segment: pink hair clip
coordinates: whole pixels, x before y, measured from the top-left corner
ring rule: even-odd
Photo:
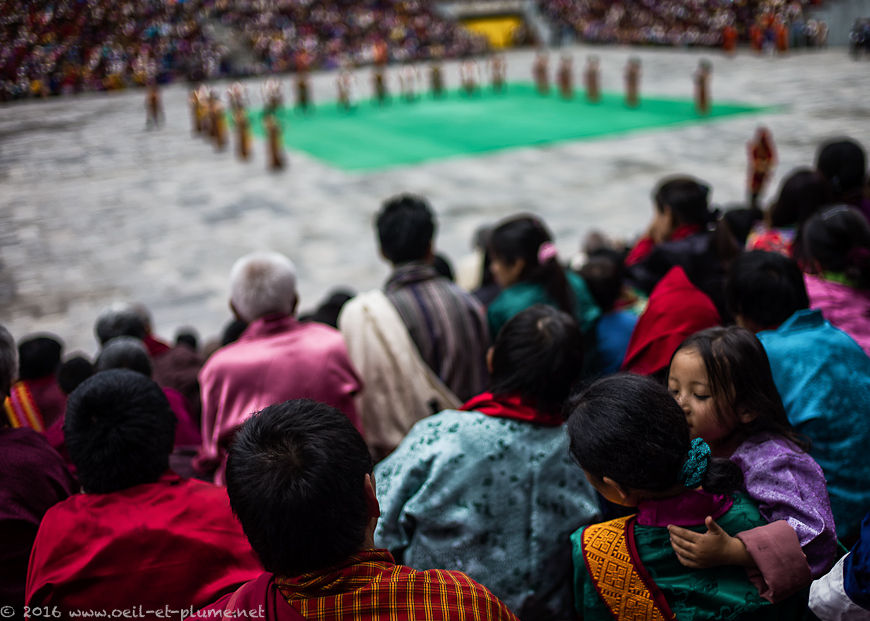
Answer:
[[[540,245],[537,255],[539,264],[546,264],[557,256],[557,250],[552,242],[546,241]]]

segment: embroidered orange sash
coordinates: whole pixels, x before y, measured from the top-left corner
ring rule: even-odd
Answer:
[[[28,427],[40,432],[45,432],[43,419],[42,415],[32,395],[25,382],[19,381],[12,387],[10,396],[4,401],[4,408],[10,424],[13,428]]]
[[[583,555],[587,570],[596,590],[617,621],[639,620],[667,621],[675,618],[663,596],[648,576],[632,552],[633,542],[633,515],[586,527],[582,535]]]

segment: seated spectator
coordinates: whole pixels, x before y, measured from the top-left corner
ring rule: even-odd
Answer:
[[[830,197],[833,203],[844,203],[859,209],[866,218],[870,221],[870,197],[865,196],[867,179],[866,154],[863,147],[855,141],[849,138],[844,138],[826,142],[819,149],[816,160],[816,167],[818,171],[828,182],[830,190]]]
[[[37,335],[20,340],[18,347],[19,364],[18,381],[12,386],[11,393],[5,402],[5,413],[13,427],[30,427],[42,433],[63,417],[66,398],[58,385],[56,373],[60,365],[63,345],[57,338],[45,335]]]
[[[234,512],[268,572],[200,612],[198,618],[213,618],[217,611],[255,612],[264,609],[266,620],[313,619],[342,621],[356,617],[375,620],[406,619],[449,619],[516,620],[513,614],[485,588],[458,571],[429,570],[424,572],[396,564],[388,551],[374,548],[374,533],[380,513],[372,476],[372,459],[360,434],[342,413],[327,405],[307,400],[295,400],[269,406],[244,422],[231,447],[227,468],[227,488]]]
[[[580,270],[580,275],[584,280],[595,302],[602,312],[595,325],[595,344],[596,362],[591,366],[602,375],[608,375],[618,371],[626,353],[633,332],[638,321],[638,314],[631,309],[617,307],[619,301],[623,298],[624,288],[623,281],[624,271],[621,253],[601,250],[596,254],[590,257]]]
[[[436,223],[431,207],[422,196],[403,194],[388,199],[375,217],[380,254],[392,265],[392,271],[383,289],[360,294],[345,305],[339,318],[340,329],[347,343],[351,358],[362,375],[366,390],[360,403],[364,435],[378,460],[390,453],[418,420],[446,408],[454,407],[483,390],[486,379],[485,352],[489,342],[483,308],[475,298],[438,273],[433,264]]]
[[[793,256],[793,246],[797,232],[802,226],[804,222],[827,202],[829,192],[827,182],[818,172],[807,168],[800,168],[791,172],[784,180],[780,188],[778,197],[765,214],[764,222],[754,226],[746,242],[746,249],[751,250],[761,250],[778,252],[787,256]]]
[[[671,358],[678,347],[688,336],[700,330],[722,324],[720,317],[712,301],[701,291],[690,282],[682,268],[674,267],[659,282],[653,290],[644,313],[640,317],[632,334],[621,368],[624,371],[645,375],[664,377]]]
[[[354,398],[361,389],[361,383],[351,363],[342,336],[335,330],[320,323],[301,323],[294,316],[298,301],[295,266],[287,257],[277,253],[260,252],[247,255],[235,262],[230,274],[230,305],[236,315],[248,324],[238,340],[218,350],[207,360],[200,373],[203,409],[202,426],[202,445],[195,464],[200,475],[213,476],[216,483],[222,483],[227,449],[239,425],[253,413],[270,404],[293,398],[313,398],[330,404],[344,412],[356,426],[358,421]]]
[[[559,309],[574,317],[584,335],[593,333],[594,324],[601,312],[589,292],[587,285],[579,275],[567,269],[559,262],[556,248],[552,241],[552,236],[543,221],[533,215],[520,215],[506,219],[497,225],[490,234],[488,245],[491,272],[501,291],[486,309],[491,336],[495,338],[502,327],[511,318],[523,310],[535,304],[546,304]]]
[[[175,418],[163,393],[154,382],[138,372],[111,369],[97,374],[80,385],[68,399],[65,428],[66,441],[84,491],[51,508],[41,522],[27,573],[26,603],[30,606],[56,606],[64,617],[76,609],[128,609],[141,606],[146,610],[182,609],[204,605],[257,575],[262,570],[231,511],[225,490],[199,481],[183,479],[167,468],[175,431]]]
[[[582,528],[571,536],[574,562],[575,608],[585,621],[621,618],[626,610],[636,611],[636,617],[648,619],[770,619],[799,618],[806,601],[796,595],[774,606],[756,591],[743,567],[731,566],[701,569],[684,568],[670,549],[668,525],[704,530],[714,518],[723,531],[731,535],[766,523],[750,500],[738,491],[742,478],[739,467],[730,460],[710,457],[710,447],[700,438],[691,441],[686,416],[665,388],[652,379],[631,375],[619,375],[599,380],[573,401],[568,421],[571,453],[593,486],[609,501],[638,509],[637,514]]]
[[[856,537],[860,521],[870,503],[870,488],[865,484],[870,478],[870,453],[864,448],[870,445],[870,427],[866,423],[866,414],[870,409],[870,358],[851,337],[825,320],[821,311],[808,309],[808,297],[801,272],[794,261],[775,253],[753,251],[740,256],[732,265],[725,294],[739,324],[755,332],[766,350],[775,383],[792,426],[811,441],[809,453],[823,469],[839,539],[852,543]]]
[[[24,619],[25,584],[28,561],[39,524],[48,509],[77,491],[77,484],[65,466],[61,457],[52,449],[44,436],[29,428],[12,429],[4,419],[0,418],[0,609],[12,611],[12,619]],[[14,339],[4,327],[0,325],[0,399],[8,396],[17,372],[17,353]]]
[[[812,585],[809,598],[809,608],[820,621],[837,621],[856,620],[870,618],[870,513],[862,521],[860,537],[849,553],[840,559],[829,573],[815,581]]]
[[[152,362],[142,341],[134,338],[121,336],[113,339],[106,343],[100,352],[95,364],[95,372],[100,372],[112,369],[130,369],[152,379]],[[201,437],[199,430],[187,409],[185,401],[180,392],[168,387],[161,387],[176,418],[174,448],[183,449],[198,448],[201,442]]]
[[[674,266],[681,266],[689,280],[712,300],[721,316],[727,320],[727,312],[721,292],[727,262],[740,251],[727,226],[716,225],[716,213],[710,210],[708,202],[709,187],[689,177],[672,177],[661,181],[654,194],[654,216],[645,235],[638,241],[625,260],[628,281],[648,296],[656,284]]]
[[[461,567],[474,579],[485,584],[521,618],[571,618],[570,553],[565,543],[571,531],[598,518],[598,504],[595,494],[569,459],[561,409],[582,369],[583,341],[574,318],[549,306],[535,305],[512,317],[502,329],[488,356],[491,373],[490,390],[470,400],[458,411],[445,411],[418,422],[396,450],[374,470],[382,513],[374,538],[400,561],[416,568]]]
[[[804,267],[806,273],[804,277],[811,308],[820,310],[827,320],[854,338],[870,356],[870,225],[857,209],[845,206],[837,206],[825,210],[810,218],[802,229],[798,260]]]

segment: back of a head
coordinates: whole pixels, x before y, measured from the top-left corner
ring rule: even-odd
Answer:
[[[108,493],[155,481],[169,468],[169,456],[173,448],[176,419],[162,390],[150,379],[139,373],[124,369],[100,372],[85,381],[68,397],[64,428],[66,445],[84,489],[88,493]]]
[[[866,155],[862,146],[852,139],[844,138],[825,143],[819,149],[816,160],[816,168],[830,184],[835,198],[841,197],[863,187],[866,173]]]
[[[614,251],[599,251],[599,253],[591,256],[579,271],[596,303],[603,312],[611,311],[620,297],[623,288],[624,268],[620,253]]]
[[[4,326],[0,325],[0,399],[4,398],[9,395],[11,387],[18,375],[18,351],[14,339],[8,330]]]
[[[121,336],[130,336],[141,340],[147,336],[147,326],[138,313],[129,304],[119,304],[108,308],[101,312],[95,323],[94,330],[99,343],[103,345],[112,339]]]
[[[870,289],[870,224],[861,212],[851,206],[840,205],[822,210],[807,221],[802,229],[799,257],[811,271],[841,273],[859,288]]]
[[[690,450],[690,433],[685,414],[664,386],[652,379],[638,375],[620,374],[599,380],[570,401],[567,427],[570,440],[570,451],[581,467],[590,474],[600,479],[606,476],[628,489],[644,492],[658,493],[667,491],[682,483],[682,469]],[[717,494],[736,490],[742,481],[739,468],[728,460],[712,459],[702,482],[704,489]]]
[[[230,275],[230,300],[239,318],[248,323],[269,315],[291,315],[296,307],[297,297],[297,281],[295,265],[286,256],[275,252],[255,252],[238,259],[232,267]]]
[[[524,278],[539,266],[538,254],[542,244],[552,241],[552,236],[546,226],[537,216],[522,214],[501,221],[490,233],[488,249],[491,255],[511,265],[521,258],[525,263],[525,270],[520,278]]]
[[[131,337],[115,337],[104,345],[98,356],[95,365],[95,372],[99,372],[114,369],[128,369],[142,374],[150,378],[152,374],[152,364],[145,345],[141,340]]]
[[[363,544],[369,519],[369,511],[364,489],[365,475],[371,473],[373,464],[364,440],[345,415],[333,407],[310,400],[294,400],[270,406],[248,419],[240,428],[230,448],[226,474],[227,488],[234,513],[238,516],[247,537],[266,570],[282,576],[293,576],[327,567],[342,561],[359,550]]]
[[[760,329],[776,328],[796,312],[810,307],[802,272],[795,261],[778,253],[762,251],[751,251],[739,255],[731,264],[725,286],[725,292],[727,303],[732,314],[749,320]]]
[[[822,207],[827,202],[829,189],[826,181],[819,173],[808,168],[800,168],[792,171],[782,183],[777,200],[770,208],[770,224],[774,227],[789,227],[803,222]]]
[[[666,206],[671,208],[676,225],[691,224],[705,226],[714,219],[714,215],[710,212],[708,204],[709,187],[690,177],[679,176],[665,179],[657,186],[653,197],[657,207],[661,212]]]
[[[386,259],[394,264],[401,264],[424,259],[430,252],[435,231],[435,219],[428,202],[424,197],[410,194],[403,194],[388,199],[382,206],[376,217],[376,225],[381,252]]]
[[[583,339],[576,321],[568,314],[546,305],[535,305],[519,313],[509,320],[500,331],[493,347],[490,391],[497,395],[518,395],[528,404],[542,411],[552,413],[560,413],[573,385],[580,379],[583,365]]]
[[[19,378],[23,380],[33,380],[49,376],[55,373],[61,361],[63,346],[59,339],[48,335],[35,335],[21,340],[18,345],[19,365]]]
[[[93,375],[94,371],[94,367],[90,360],[82,354],[78,354],[70,357],[61,364],[57,373],[57,382],[62,392],[67,395],[71,394],[80,384]]]

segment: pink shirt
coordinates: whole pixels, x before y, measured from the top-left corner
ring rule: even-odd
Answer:
[[[831,281],[815,275],[805,274],[804,278],[810,303],[810,308],[821,310],[825,319],[838,328],[850,335],[862,348],[870,356],[870,291],[863,291],[838,282]]]
[[[360,424],[353,397],[361,390],[361,382],[349,359],[343,338],[337,330],[319,323],[302,323],[289,316],[271,316],[253,321],[237,341],[218,350],[205,364],[199,373],[202,401],[202,447],[195,463],[198,470],[207,474],[217,468],[214,481],[222,484],[227,448],[238,427],[252,414],[272,404],[299,398],[308,398],[328,404],[342,411],[359,430]]]

